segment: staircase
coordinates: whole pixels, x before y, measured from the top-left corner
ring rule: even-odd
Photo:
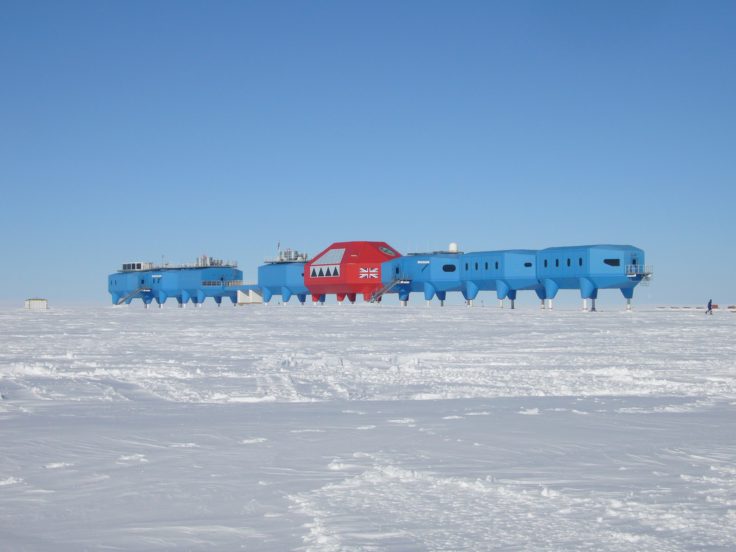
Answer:
[[[150,288],[140,287],[119,299],[116,304],[120,305],[124,303],[128,300],[135,297],[140,294],[150,292],[151,290]]]
[[[373,293],[371,298],[369,302],[374,303],[378,301],[383,295],[393,289],[396,285],[401,284],[406,284],[410,283],[410,281],[397,278],[385,285],[381,288]]]

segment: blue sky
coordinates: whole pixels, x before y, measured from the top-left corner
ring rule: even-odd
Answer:
[[[42,295],[57,303],[107,303],[106,275],[130,260],[190,261],[202,253],[238,260],[248,279],[255,277],[257,265],[281,244],[316,253],[331,242],[352,239],[385,240],[403,252],[441,248],[456,240],[465,251],[594,243],[628,243],[644,248],[656,279],[638,298],[645,303],[701,303],[711,296],[721,304],[734,303],[736,191],[736,3],[732,2],[92,2],[4,2],[0,11],[0,187],[2,191],[0,302],[14,305],[27,296]]]

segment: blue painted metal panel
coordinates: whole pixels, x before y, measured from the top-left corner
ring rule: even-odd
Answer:
[[[481,290],[496,291],[498,299],[508,298],[515,299],[517,290],[531,290],[540,288],[536,273],[536,251],[528,250],[503,250],[468,253],[464,254],[461,265],[464,285],[463,294],[466,299],[473,300]]]
[[[643,276],[638,271],[631,277],[629,267],[633,265],[643,266],[645,258],[643,250],[629,245],[592,245],[573,247],[558,247],[541,250],[538,254],[538,278],[544,289],[544,293],[547,298],[554,298],[559,289],[579,289],[583,298],[596,298],[599,289],[621,289],[624,296],[630,298],[633,289],[641,280]]]
[[[381,272],[384,285],[396,279],[407,283],[400,283],[390,292],[398,293],[401,300],[408,300],[410,292],[422,292],[427,300],[431,300],[436,294],[439,299],[444,300],[448,291],[462,291],[460,260],[461,255],[449,253],[425,254],[409,255],[383,263]]]
[[[212,297],[219,303],[224,296],[235,301],[236,293],[235,289],[226,289],[225,283],[235,281],[242,281],[243,272],[233,267],[207,267],[205,268],[162,268],[144,271],[118,272],[108,276],[108,290],[111,295],[113,304],[124,298],[127,305],[134,299],[141,299],[146,305],[155,300],[159,304],[165,303],[167,299],[172,298],[183,304],[188,302],[203,303],[207,297]]]
[[[292,295],[296,295],[300,302],[304,302],[309,292],[304,283],[305,262],[289,262],[287,263],[271,263],[263,265],[258,268],[258,285],[263,295],[264,302],[269,302],[274,295],[281,295],[283,302],[288,302]]]

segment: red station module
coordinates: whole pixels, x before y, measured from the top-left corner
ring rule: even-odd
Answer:
[[[352,241],[334,243],[305,265],[304,282],[314,301],[324,301],[325,294],[336,294],[338,301],[342,302],[347,297],[351,302],[355,301],[357,294],[362,294],[365,301],[369,301],[374,293],[382,288],[381,263],[402,256],[396,250],[384,242]]]

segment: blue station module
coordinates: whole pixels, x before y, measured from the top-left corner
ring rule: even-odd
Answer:
[[[157,265],[145,262],[133,262],[123,264],[121,270],[108,276],[108,290],[111,295],[113,304],[129,304],[133,299],[140,298],[147,307],[154,300],[161,306],[169,299],[175,299],[181,307],[190,301],[196,305],[201,305],[207,297],[212,297],[218,305],[225,297],[236,303],[238,290],[245,291],[252,286],[245,286],[242,281],[243,273],[237,268],[237,264],[202,256],[192,265]]]
[[[538,279],[544,290],[539,297],[553,300],[559,289],[570,289],[579,290],[582,298],[596,300],[599,289],[619,289],[628,302],[632,298],[635,286],[649,275],[644,265],[644,250],[628,245],[589,245],[576,247],[558,247],[541,250],[538,254]]]
[[[268,303],[274,295],[280,295],[285,303],[289,301],[292,296],[296,295],[300,303],[304,303],[309,292],[304,283],[304,272],[308,256],[295,250],[287,249],[280,252],[276,259],[266,261],[266,263],[258,268],[258,286],[261,291],[264,302]]]

